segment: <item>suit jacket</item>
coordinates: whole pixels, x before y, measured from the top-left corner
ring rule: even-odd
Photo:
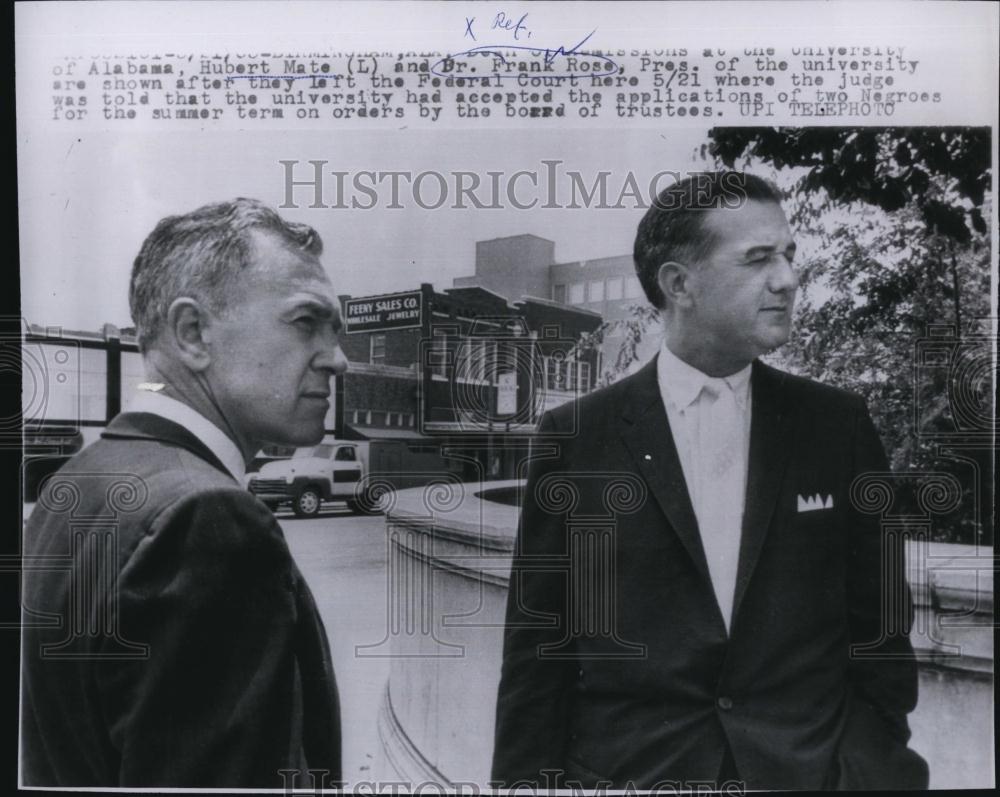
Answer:
[[[23,591],[22,716],[22,779],[25,785],[60,786],[229,787],[283,787],[282,769],[326,769],[334,781],[340,777],[339,704],[326,635],[316,606],[271,512],[241,487],[197,437],[173,422],[145,413],[125,413],[112,420],[101,439],[82,451],[48,481],[24,531],[26,568]]]
[[[731,632],[727,633],[713,590],[694,513],[660,393],[655,360],[635,375],[547,414],[540,427],[539,448],[529,470],[511,576],[493,763],[494,780],[552,783],[551,768],[586,786],[609,782],[619,788],[716,781],[727,747],[747,789],[926,787],[926,764],[905,746],[909,733],[906,715],[917,703],[917,674],[908,635],[912,619],[912,600],[900,573],[902,545],[884,541],[878,517],[853,510],[849,488],[858,474],[889,469],[882,447],[861,397],[754,363],[751,380],[752,414],[748,480]],[[892,622],[883,623],[883,590],[886,573],[894,575]],[[799,512],[798,496],[831,496],[833,507]],[[850,653],[853,644],[868,645],[863,656]]]

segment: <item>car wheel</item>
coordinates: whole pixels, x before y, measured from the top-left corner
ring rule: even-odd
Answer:
[[[302,490],[298,495],[293,503],[293,509],[296,516],[301,517],[310,517],[315,516],[319,512],[321,504],[321,499],[318,492],[315,488],[309,487]]]

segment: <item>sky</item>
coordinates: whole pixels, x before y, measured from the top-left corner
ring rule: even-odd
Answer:
[[[534,189],[527,178],[518,178],[516,198],[525,203],[536,197],[544,204],[545,160],[560,160],[559,175],[576,170],[589,187],[601,171],[608,171],[609,205],[615,202],[630,171],[644,191],[655,173],[704,169],[695,152],[708,139],[705,128],[672,126],[661,130],[617,130],[528,132],[479,129],[473,134],[454,131],[318,132],[164,132],[31,135],[18,142],[22,314],[29,323],[96,331],[106,322],[129,327],[127,292],[131,264],[145,237],[163,216],[190,211],[206,203],[239,196],[255,197],[275,207],[285,202],[285,160],[297,161],[295,180],[313,176],[309,160],[325,160],[324,204],[337,204],[334,171],[348,172],[346,187],[358,171],[434,171],[448,175],[449,203],[440,209],[420,209],[407,182],[400,182],[400,209],[391,209],[390,182],[381,183],[377,206],[371,209],[311,208],[312,188],[296,189],[297,209],[279,210],[285,217],[315,226],[325,241],[323,260],[338,294],[364,295],[411,289],[429,281],[439,290],[451,287],[453,278],[474,274],[475,241],[529,232],[554,241],[557,263],[630,253],[641,210],[627,197],[622,208],[570,208],[518,210],[504,200],[502,209],[454,209],[454,171],[503,171],[502,186],[519,170],[540,172],[540,188]],[[425,204],[434,204],[438,195],[437,180],[427,177],[421,188]],[[560,197],[569,197],[569,177],[559,179]],[[488,203],[491,196],[484,183],[476,195]],[[361,203],[369,203],[367,196],[351,190]]]

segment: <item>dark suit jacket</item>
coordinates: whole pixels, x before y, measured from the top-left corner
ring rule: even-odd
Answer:
[[[740,776],[749,789],[926,787],[926,764],[904,745],[909,735],[906,715],[917,703],[917,673],[908,636],[913,610],[908,588],[899,581],[901,546],[891,546],[885,557],[879,518],[853,510],[849,490],[857,474],[888,470],[884,453],[862,398],[754,363],[751,380],[752,420],[748,481],[731,634],[727,632],[716,601],[693,510],[659,390],[655,360],[637,374],[548,414],[541,423],[538,454],[547,446],[559,453],[533,460],[529,473],[511,577],[493,764],[494,780],[546,783],[543,769],[552,768],[588,786],[606,780],[619,787],[716,780],[727,744]],[[883,628],[883,574],[895,575],[893,622]],[[833,508],[799,513],[798,496],[832,496]],[[872,643],[865,658],[851,655],[851,645]]]
[[[126,413],[113,420],[99,441],[83,450],[49,480],[25,530],[25,550],[22,719],[22,777],[26,786],[283,787],[280,769],[325,769],[340,778],[340,741],[338,700],[325,631],[310,592],[270,511],[239,485],[206,447],[184,428],[152,414]]]

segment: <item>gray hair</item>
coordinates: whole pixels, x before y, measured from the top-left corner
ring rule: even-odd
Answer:
[[[145,352],[164,328],[171,303],[179,297],[188,296],[202,302],[214,313],[223,312],[236,291],[240,278],[252,264],[254,230],[272,233],[290,247],[316,257],[322,253],[322,241],[318,233],[308,225],[285,221],[271,208],[256,199],[238,198],[233,200],[204,206],[187,214],[167,217],[161,220],[145,240],[133,264],[129,293],[130,312],[136,327],[140,348]]]

